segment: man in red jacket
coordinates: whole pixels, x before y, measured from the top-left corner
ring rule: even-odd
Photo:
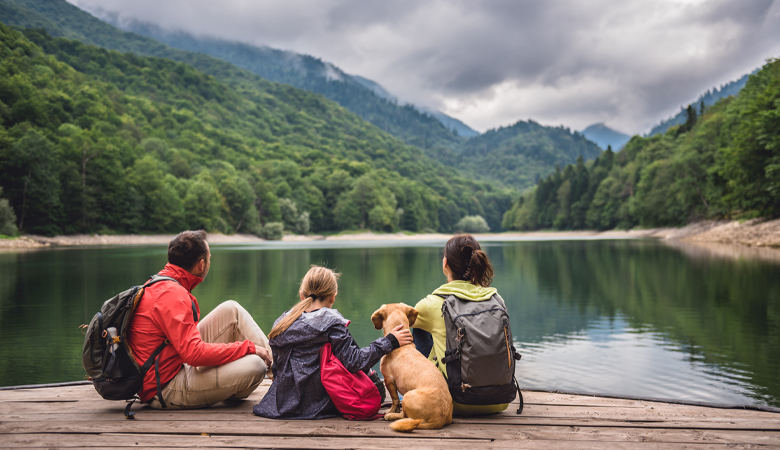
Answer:
[[[133,317],[128,333],[128,342],[131,351],[137,361],[146,361],[161,344],[167,340],[168,344],[158,356],[156,372],[154,367],[147,372],[139,398],[154,408],[185,409],[202,408],[230,398],[244,398],[250,395],[262,381],[272,360],[268,339],[245,309],[233,300],[222,303],[201,320],[198,302],[191,292],[206,276],[210,267],[210,253],[206,231],[183,231],[168,244],[168,263],[158,275],[171,277],[177,281],[161,281],[147,287]]]

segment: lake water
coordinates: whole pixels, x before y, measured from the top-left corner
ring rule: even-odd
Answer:
[[[688,252],[649,240],[568,240],[560,241],[483,242],[496,270],[494,284],[508,304],[515,344],[523,355],[517,373],[521,388],[570,390],[715,402],[780,406],[780,264],[755,260],[730,260],[691,256]],[[80,360],[83,337],[77,326],[90,320],[104,300],[134,284],[141,283],[166,263],[166,247],[82,248],[0,253],[0,386],[83,380]],[[404,302],[412,305],[445,281],[441,271],[441,241],[319,242],[212,246],[212,268],[206,281],[194,290],[204,314],[224,300],[235,299],[245,306],[266,332],[278,316],[296,302],[299,281],[311,264],[324,264],[343,272],[336,308],[352,321],[350,329],[361,346],[380,336],[369,317],[381,303]]]

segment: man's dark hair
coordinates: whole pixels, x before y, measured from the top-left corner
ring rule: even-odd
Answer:
[[[178,234],[168,245],[168,263],[184,268],[189,271],[202,259],[206,259],[208,252],[206,244],[207,234],[203,229],[196,231],[185,231]]]

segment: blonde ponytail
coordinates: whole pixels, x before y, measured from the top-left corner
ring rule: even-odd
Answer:
[[[310,308],[315,299],[325,300],[337,294],[338,290],[337,281],[340,275],[333,271],[324,267],[313,265],[302,280],[299,294],[306,297],[293,307],[286,316],[279,321],[272,329],[268,336],[269,339],[273,338],[287,330],[302,314],[306,309]]]

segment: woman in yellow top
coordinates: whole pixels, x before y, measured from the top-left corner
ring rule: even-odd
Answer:
[[[413,330],[416,347],[433,362],[447,378],[446,365],[442,361],[445,355],[446,345],[446,334],[444,318],[442,316],[442,307],[445,297],[451,295],[471,301],[482,301],[490,299],[497,291],[491,285],[493,274],[493,268],[487,256],[482,250],[478,242],[471,235],[463,234],[452,237],[445,245],[442,266],[443,273],[447,278],[447,283],[442,285],[416,304],[415,309],[419,312]],[[503,411],[508,408],[508,403],[491,405],[464,405],[453,401],[453,415],[464,415],[487,414]]]

